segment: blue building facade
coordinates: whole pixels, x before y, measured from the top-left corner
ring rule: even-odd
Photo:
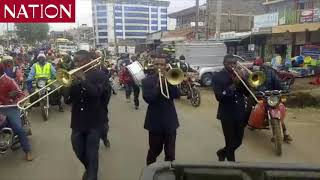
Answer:
[[[96,45],[102,45],[109,44],[114,41],[114,37],[118,40],[141,40],[146,39],[147,34],[157,31],[163,30],[167,30],[167,23],[168,17],[167,9],[170,3],[166,1],[142,0],[138,1],[132,0],[123,1],[114,3],[104,2],[97,0],[93,1],[93,23],[96,39]]]

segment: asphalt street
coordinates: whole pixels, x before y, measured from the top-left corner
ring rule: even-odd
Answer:
[[[49,121],[45,122],[42,119],[39,110],[35,109],[29,114],[32,122],[33,135],[30,139],[33,147],[34,161],[30,162],[24,161],[22,151],[9,152],[4,155],[0,155],[0,180],[80,180],[84,169],[73,153],[70,141],[70,107],[65,106],[65,113],[59,113],[57,107],[51,108]],[[109,108],[111,149],[106,149],[101,141],[100,150],[100,159],[99,176],[101,180],[138,180],[142,169],[145,167],[146,155],[148,148],[148,132],[143,128],[143,124],[147,105],[142,101],[139,111],[134,109],[133,103],[126,103],[123,91],[119,91],[117,96],[112,96]],[[237,160],[244,162],[271,162],[294,163],[312,163],[320,164],[320,156],[319,152],[320,144],[320,121],[319,116],[320,110],[314,109],[290,109],[286,120],[289,130],[294,139],[293,144],[284,144],[283,149],[283,155],[279,157],[275,155],[273,147],[270,140],[271,136],[269,131],[252,131],[247,129],[245,135],[243,144],[237,152]],[[195,108],[184,98],[176,102],[176,107],[179,115],[180,125],[177,138],[176,159],[180,162],[192,163],[211,162],[217,161],[216,151],[223,146],[223,137],[220,122],[216,119],[217,103],[211,90],[202,90],[202,103],[199,108]],[[158,160],[163,161],[163,154]]]

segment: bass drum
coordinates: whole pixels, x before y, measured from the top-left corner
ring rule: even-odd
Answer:
[[[143,80],[145,77],[144,69],[141,64],[137,61],[136,61],[132,63],[131,64],[126,66],[130,73],[134,79],[136,83],[136,84],[141,85],[142,78]]]

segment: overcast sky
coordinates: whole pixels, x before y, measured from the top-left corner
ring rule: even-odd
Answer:
[[[72,27],[76,27],[78,23],[79,25],[84,24],[92,25],[91,9],[91,0],[76,0],[76,23],[62,23],[56,24],[58,23],[50,24],[51,31],[52,30],[63,30],[68,29]],[[168,11],[170,12],[169,13],[181,10],[195,5],[196,0],[168,0],[171,2]],[[204,4],[206,0],[200,0],[200,4]]]

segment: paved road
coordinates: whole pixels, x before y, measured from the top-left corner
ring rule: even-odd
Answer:
[[[51,116],[49,122],[43,122],[39,113],[35,110],[29,115],[32,120],[33,135],[31,141],[35,158],[34,162],[26,162],[22,160],[24,154],[20,151],[12,152],[0,157],[0,180],[80,180],[83,172],[83,168],[76,158],[72,151],[70,140],[70,131],[69,127],[70,119],[70,111],[69,107],[64,113],[59,113],[55,108],[50,111]],[[110,133],[111,149],[106,149],[101,142],[100,155],[100,167],[99,176],[101,180],[138,180],[141,170],[145,165],[145,159],[147,151],[147,133],[143,128],[143,124],[146,108],[146,104],[143,103],[139,111],[135,111],[132,104],[127,104],[124,100],[124,92],[120,92],[118,96],[113,96],[110,105],[110,112],[111,128]],[[284,154],[280,157],[274,156],[273,147],[270,142],[270,136],[268,131],[253,131],[247,130],[245,136],[244,143],[236,154],[239,161],[261,162],[310,163],[320,163],[319,146],[320,129],[319,110],[311,109],[305,110],[290,110],[288,117],[288,127],[295,140],[291,145],[284,145]],[[202,104],[200,108],[193,108],[187,100],[182,99],[176,103],[181,125],[178,132],[176,155],[177,160],[184,162],[210,162],[217,161],[215,153],[217,149],[223,146],[223,140],[222,131],[219,122],[215,118],[216,114],[217,104],[214,97],[210,91],[202,90]],[[159,160],[164,159],[162,154]]]

